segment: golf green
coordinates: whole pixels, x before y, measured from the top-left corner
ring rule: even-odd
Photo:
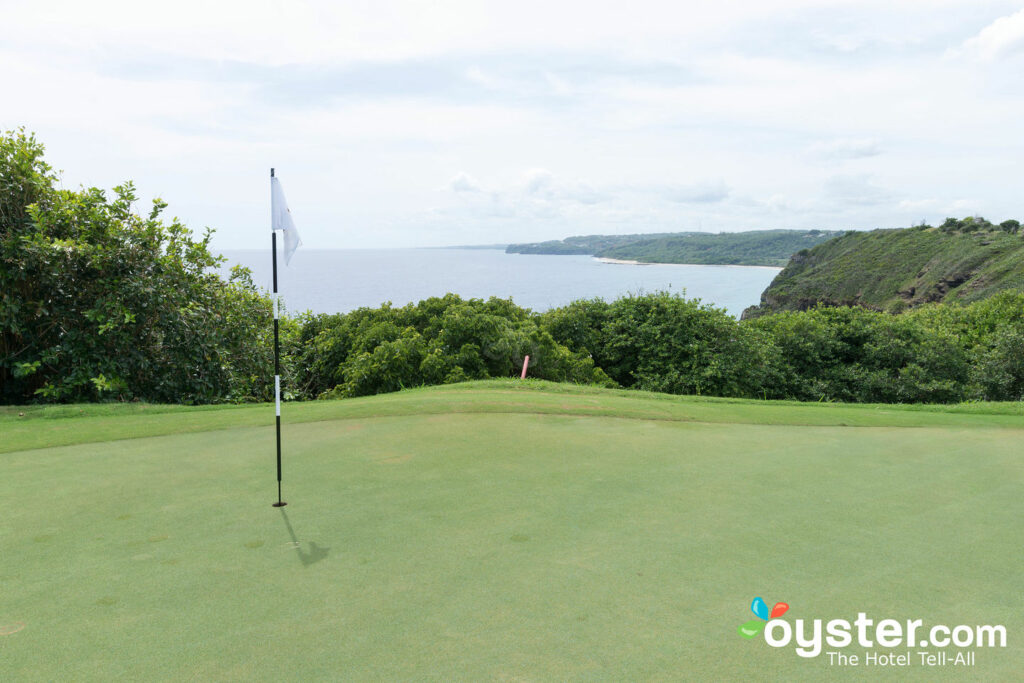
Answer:
[[[130,406],[0,414],[3,505],[0,532],[0,680],[216,679],[221,680],[394,679],[476,680],[647,679],[907,679],[1010,680],[1024,670],[1022,580],[1024,573],[1024,419],[1017,405],[916,409],[685,399],[527,383],[484,382],[360,399],[284,406],[284,509],[269,506],[275,499],[273,410],[265,406],[196,410]],[[925,624],[1005,625],[1007,647],[977,647],[974,666],[925,666],[912,649],[910,666],[843,666],[737,634],[755,596],[791,605],[785,619],[923,619]],[[843,653],[866,654],[856,642]]]

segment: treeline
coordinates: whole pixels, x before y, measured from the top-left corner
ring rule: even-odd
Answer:
[[[800,312],[786,312],[738,322],[719,309],[665,293],[619,299],[614,302],[582,301],[542,314],[542,326],[570,349],[591,355],[596,365],[623,387],[673,393],[755,398],[890,403],[945,403],[969,400],[1021,400],[1024,396],[1024,292],[1007,292],[967,306],[934,304],[898,316],[854,307],[822,307]]]
[[[971,305],[931,305],[899,316],[857,308],[819,308],[802,312],[787,312],[742,322],[715,307],[667,293],[623,297],[615,301],[584,300],[537,315],[501,299],[465,301],[451,294],[398,308],[361,309],[348,314],[312,316],[303,323],[293,370],[302,398],[352,396],[392,391],[406,387],[517,375],[525,355],[530,354],[530,376],[551,380],[589,383],[670,393],[752,398],[885,403],[945,403],[969,400],[1021,400],[1024,396],[1024,293],[1007,292]]]
[[[246,271],[237,269],[229,282],[220,278],[213,269],[223,260],[209,251],[210,232],[198,239],[176,219],[165,223],[160,216],[167,204],[157,199],[145,216],[134,211],[136,196],[130,183],[115,188],[111,198],[97,188],[61,190],[57,177],[43,159],[43,145],[22,130],[0,135],[0,403],[95,401],[111,399],[190,403],[271,399],[272,343],[270,337],[271,302],[254,287]],[[286,320],[286,332],[297,324]]]
[[[302,398],[347,397],[389,392],[416,386],[452,383],[469,380],[513,376],[519,372],[526,356],[530,355],[530,376],[555,381],[616,386],[586,353],[574,352],[556,340],[541,324],[542,318],[506,300],[496,298],[464,300],[453,293],[397,308],[387,304],[379,308],[362,308],[346,314],[307,316],[301,319],[301,330],[294,346],[296,354],[289,359],[298,393]]]
[[[530,355],[530,377],[673,393],[755,398],[871,402],[945,402],[1024,399],[1024,292],[1008,291],[971,304],[931,304],[897,315],[858,308],[814,308],[737,321],[721,309],[667,293],[623,297],[615,301],[585,300],[539,314],[499,298],[464,300],[452,294],[398,307],[363,308],[346,314],[286,316],[282,321],[283,382],[286,399],[362,396],[411,387],[518,375],[525,356]],[[137,214],[131,184],[121,185],[109,196],[97,189],[65,190],[42,158],[43,147],[31,136],[17,131],[0,136],[0,401],[6,404],[116,400],[188,403],[270,400],[273,389],[271,302],[240,268],[226,282],[215,273],[221,259],[209,251],[210,232],[197,239],[182,223],[160,219],[166,205],[158,199],[146,215]]]

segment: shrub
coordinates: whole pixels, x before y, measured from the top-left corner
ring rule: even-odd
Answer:
[[[257,292],[243,270],[226,282],[212,271],[222,260],[209,252],[210,231],[198,239],[176,219],[166,224],[160,217],[167,204],[157,199],[146,217],[132,210],[137,198],[130,182],[114,188],[112,198],[99,189],[63,190],[42,158],[43,146],[22,131],[0,135],[0,398],[7,403],[35,401],[59,402],[110,399],[198,403],[268,397],[272,381],[269,300]],[[285,325],[286,342],[294,326]]]

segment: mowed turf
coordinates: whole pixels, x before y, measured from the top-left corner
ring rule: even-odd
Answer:
[[[366,679],[501,680],[615,679],[792,680],[918,679],[1011,680],[1023,670],[1024,422],[1018,406],[918,410],[683,399],[528,384],[477,383],[347,401],[284,406],[285,509],[271,508],[275,496],[272,412],[267,406],[189,411],[143,407],[70,409],[49,420],[43,410],[0,418],[3,506],[0,521],[0,635],[0,680],[224,679],[245,680]],[[737,635],[754,596],[792,605],[786,619],[922,618],[926,624],[1003,624],[1008,631],[1007,648],[977,648],[974,668],[904,668],[841,668]],[[49,433],[63,446],[44,448]],[[177,419],[186,433],[169,433]]]

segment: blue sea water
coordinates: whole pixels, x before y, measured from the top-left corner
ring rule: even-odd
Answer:
[[[288,267],[279,258],[279,289],[289,312],[309,310],[319,313],[347,312],[360,307],[376,307],[386,300],[397,306],[453,291],[465,298],[510,297],[519,305],[539,312],[580,299],[599,297],[610,301],[623,295],[666,290],[711,303],[738,317],[744,308],[754,304],[780,269],[755,267],[688,265],[634,265],[603,262],[589,256],[568,256],[507,254],[498,249],[402,249],[318,250],[299,248]],[[226,251],[225,273],[232,264],[251,268],[257,286],[271,290],[271,258],[268,250]]]

